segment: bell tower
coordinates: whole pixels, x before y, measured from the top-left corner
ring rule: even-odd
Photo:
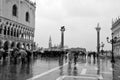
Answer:
[[[49,49],[53,48],[52,47],[52,40],[50,35],[49,40]]]

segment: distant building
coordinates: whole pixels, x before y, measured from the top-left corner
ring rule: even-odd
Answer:
[[[21,47],[29,49],[33,49],[32,48],[35,43],[34,44],[34,39],[35,23],[35,13],[36,7],[35,3],[34,3],[29,0],[0,0],[0,47],[2,47],[7,48],[5,47],[11,48],[16,47],[20,48]]]
[[[52,47],[52,40],[50,35],[49,39],[49,43],[48,46],[50,50]]]
[[[75,48],[71,48],[68,50],[73,51],[78,51],[86,53],[86,48],[82,48],[79,47]]]
[[[120,18],[116,19],[116,20],[112,22],[112,28],[111,29],[113,34],[113,38],[116,37],[117,37],[117,43],[114,44],[114,50],[113,48],[115,56],[119,56],[118,55],[120,56]]]

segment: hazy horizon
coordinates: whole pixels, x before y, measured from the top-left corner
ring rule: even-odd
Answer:
[[[88,50],[96,50],[97,42],[97,33],[95,29],[95,28],[97,25],[97,23],[99,23],[101,28],[100,35],[100,42],[105,42],[105,47],[103,48],[108,50],[111,49],[111,44],[108,44],[106,40],[106,37],[111,37],[111,30],[110,30],[112,23],[112,19],[114,19],[120,16],[120,9],[119,11],[120,5],[119,6],[120,0],[80,0],[36,0],[36,18],[35,33],[35,42],[39,44],[39,47],[48,47],[49,36],[51,36],[52,40],[52,44],[54,45],[60,44],[61,40],[61,35],[60,28],[61,26],[65,26],[66,29],[65,34],[65,45],[69,46],[70,47],[80,47],[85,48]]]

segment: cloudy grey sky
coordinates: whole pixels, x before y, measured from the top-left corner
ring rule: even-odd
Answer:
[[[96,42],[97,37],[95,27],[96,27],[98,22],[100,23],[101,31],[100,35],[101,41],[105,43],[105,49],[109,49],[112,47],[110,47],[111,45],[106,42],[106,37],[109,36],[110,38],[111,30],[110,31],[111,26],[112,18],[114,19],[119,16],[120,16],[120,0],[36,0],[36,22],[35,36],[35,40],[39,45],[39,47],[48,47],[49,36],[51,35],[53,45],[56,44],[60,44],[61,33],[60,32],[60,27],[64,25],[66,29],[65,34],[65,45],[67,45],[70,47],[82,47],[87,49],[88,50],[96,50]]]

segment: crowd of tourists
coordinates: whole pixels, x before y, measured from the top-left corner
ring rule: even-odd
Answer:
[[[21,48],[21,49],[16,48],[5,50],[2,48],[0,50],[0,61],[4,61],[9,60],[12,62],[17,63],[19,61],[21,61],[23,63],[30,61],[31,58],[33,57],[37,57],[37,55],[41,52],[38,52],[33,50],[29,50]]]

